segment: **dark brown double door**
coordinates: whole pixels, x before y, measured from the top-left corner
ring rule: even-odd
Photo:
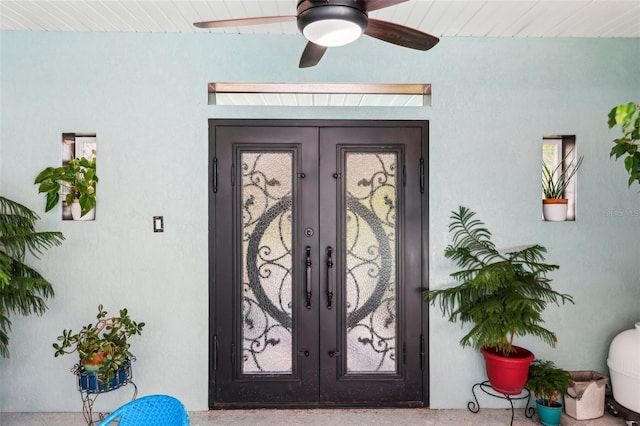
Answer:
[[[425,161],[428,132],[427,122],[391,122],[210,120],[210,222],[211,338],[210,407],[329,406],[424,406],[428,400],[424,306],[420,294],[426,272],[426,181]]]

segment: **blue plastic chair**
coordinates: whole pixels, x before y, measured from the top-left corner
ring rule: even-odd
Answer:
[[[101,421],[98,426],[106,426],[117,420],[119,426],[187,426],[191,423],[188,414],[183,404],[177,399],[171,396],[165,395],[150,395],[129,402],[123,405]]]

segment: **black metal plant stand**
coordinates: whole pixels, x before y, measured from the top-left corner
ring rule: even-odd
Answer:
[[[514,415],[515,414],[513,400],[527,400],[527,404],[525,408],[525,416],[528,418],[532,418],[535,412],[534,408],[529,406],[531,399],[531,392],[526,388],[518,395],[510,395],[499,393],[493,389],[488,381],[474,384],[472,388],[472,393],[475,401],[469,401],[467,405],[468,409],[473,413],[479,413],[480,407],[476,394],[476,388],[478,387],[486,394],[493,397],[509,401],[511,408],[511,420],[510,425],[513,425]]]
[[[102,413],[98,413],[98,418],[94,420],[93,408],[95,401],[100,394],[112,391],[120,388],[130,383],[133,387],[133,392],[132,401],[137,397],[137,387],[132,380],[131,362],[136,359],[132,359],[123,366],[113,378],[107,382],[103,380],[100,374],[96,373],[86,373],[81,366],[77,365],[71,370],[77,377],[77,388],[81,395],[83,403],[83,415],[88,426],[92,426],[96,424],[106,416]]]

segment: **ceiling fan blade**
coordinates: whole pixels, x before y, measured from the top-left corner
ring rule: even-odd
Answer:
[[[320,60],[323,56],[327,49],[327,47],[315,44],[309,41],[306,45],[301,57],[299,65],[299,68],[306,68],[311,67],[317,65]]]
[[[280,16],[255,17],[211,21],[195,22],[193,25],[199,28],[216,28],[231,27],[277,23],[293,21],[296,19],[296,15],[284,15]]]
[[[364,5],[365,10],[368,12],[392,6],[401,3],[408,1],[408,0],[365,0]]]
[[[426,51],[430,49],[438,43],[439,38],[415,29],[390,22],[369,18],[367,27],[364,33],[369,36],[394,44],[409,48]]]

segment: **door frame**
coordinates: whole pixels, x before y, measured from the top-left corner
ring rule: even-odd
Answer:
[[[428,168],[429,160],[429,121],[425,120],[341,120],[303,119],[209,119],[209,135],[208,198],[208,207],[209,219],[208,223],[209,295],[209,325],[208,400],[210,409],[230,408],[215,402],[215,371],[217,364],[217,344],[215,340],[216,322],[216,289],[214,278],[217,272],[215,268],[216,264],[210,260],[215,257],[215,239],[221,235],[214,235],[214,226],[216,222],[216,210],[215,195],[220,177],[217,172],[217,161],[215,157],[216,135],[215,129],[217,126],[308,127],[420,127],[422,138],[421,186],[423,194],[421,198],[422,223],[421,232],[421,289],[428,289],[429,231],[429,172]],[[420,318],[422,330],[421,348],[422,368],[422,407],[428,407],[430,399],[429,374],[429,305],[424,303]],[[277,408],[305,407],[305,404],[294,404],[290,406],[279,404]],[[313,407],[322,407],[322,405],[312,404]],[[422,297],[420,293],[415,297]]]

